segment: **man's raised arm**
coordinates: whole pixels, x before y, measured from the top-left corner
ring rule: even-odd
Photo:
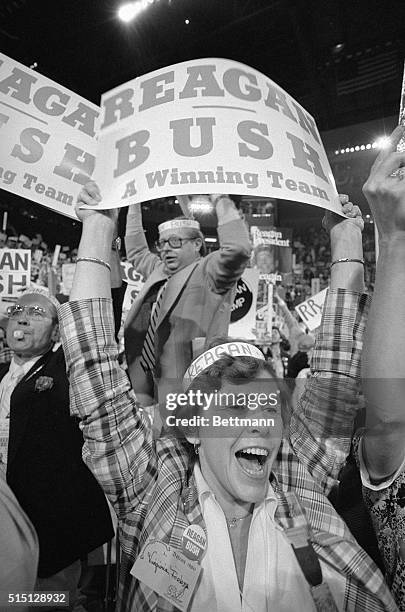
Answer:
[[[231,198],[226,195],[210,196],[215,206],[218,220],[218,229],[219,250],[214,253],[207,260],[207,273],[216,292],[221,293],[230,289],[243,273],[249,260],[251,251],[251,245],[247,227],[245,223]]]
[[[133,265],[136,270],[146,278],[151,274],[154,269],[160,262],[160,258],[155,254],[150,251],[146,240],[142,220],[141,203],[129,205],[127,217],[125,239],[125,246],[128,261]]]

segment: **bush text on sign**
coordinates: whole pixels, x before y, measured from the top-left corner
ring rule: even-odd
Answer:
[[[96,155],[96,124],[100,111],[98,107],[47,78],[0,53],[0,187],[66,215],[75,218],[74,206],[80,187],[88,181],[94,171]]]
[[[0,152],[0,187],[73,217],[76,197],[82,185],[92,177],[99,183],[103,197],[101,207],[110,208],[167,196],[218,192],[290,199],[340,212],[340,207],[332,174],[314,119],[289,95],[263,74],[243,64],[225,59],[203,59],[179,63],[132,80],[102,95],[101,109],[63,87],[0,53],[0,129],[2,137]]]
[[[337,195],[329,165],[314,119],[290,96],[258,71],[236,62],[222,59],[204,59],[180,63],[138,78],[116,88],[102,97],[98,156],[95,177],[105,195],[105,208],[176,194],[224,192],[234,194],[262,195],[296,200],[338,211]]]

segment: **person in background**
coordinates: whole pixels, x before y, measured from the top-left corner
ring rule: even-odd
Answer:
[[[405,136],[405,127],[397,127],[392,134],[389,146],[381,151],[374,163],[363,189],[378,229],[379,249],[373,298],[366,332],[362,363],[363,386],[366,403],[366,418],[365,429],[357,436],[356,450],[362,479],[364,499],[371,515],[385,567],[387,581],[400,609],[405,611],[405,344],[405,182],[404,178],[405,152],[397,152],[397,145]]]
[[[286,369],[286,364],[288,360],[288,354],[283,348],[282,344],[284,339],[281,334],[279,329],[277,326],[273,326],[272,328],[269,351],[267,352],[267,356],[270,361],[275,372],[278,378],[284,378]]]
[[[223,334],[228,326],[237,283],[249,260],[251,248],[247,228],[234,203],[227,195],[209,196],[218,218],[219,249],[206,256],[204,238],[197,221],[184,218],[171,220],[159,225],[158,256],[149,250],[142,225],[141,206],[137,203],[129,208],[125,240],[127,258],[144,277],[146,281],[127,316],[125,324],[125,348],[129,375],[139,401],[146,406],[159,400],[159,389],[165,386],[178,390],[184,373],[193,356],[193,341],[199,342],[202,348],[209,338]],[[91,183],[85,191],[85,198],[100,197],[95,184]]]
[[[299,410],[290,415],[284,387],[254,345],[233,341],[209,348],[190,364],[183,380],[184,390],[224,391],[225,397],[214,401],[213,416],[246,417],[255,409],[256,422],[242,422],[214,435],[212,421],[207,433],[202,426],[180,423],[182,436],[165,434],[154,439],[151,424],[140,409],[134,392],[117,362],[118,353],[114,337],[108,273],[106,266],[115,211],[77,210],[83,227],[71,301],[61,307],[61,332],[71,387],[71,412],[80,415],[85,441],[84,457],[106,491],[118,514],[123,553],[118,600],[118,611],[155,612],[162,609],[173,612],[191,582],[172,568],[170,548],[185,563],[192,563],[182,556],[182,542],[187,552],[187,533],[195,540],[193,572],[203,569],[187,609],[191,612],[234,612],[243,610],[289,612],[293,611],[395,611],[394,603],[378,569],[357,544],[326,498],[348,451],[359,380],[359,364],[367,298],[361,294],[364,285],[359,255],[361,248],[361,221],[358,208],[347,202],[344,210],[351,218],[343,220],[329,215],[333,262],[330,291],[314,357],[314,376],[310,378]],[[190,404],[178,403],[189,416],[197,416],[207,403],[192,406],[190,394]],[[265,390],[264,402],[252,407],[248,399]],[[160,576],[172,576],[168,590],[159,588]],[[231,396],[240,392],[243,402],[234,404]]]
[[[38,539],[34,527],[22,509],[7,483],[4,472],[0,468],[0,611],[13,610],[20,612],[27,609],[26,606],[15,605],[18,601],[15,595],[33,591],[36,582],[39,550]],[[14,604],[11,608],[9,595],[14,596]]]
[[[12,350],[8,347],[6,337],[6,332],[5,328],[1,327],[0,328],[0,364],[7,363],[11,361],[13,354]]]
[[[297,320],[291,312],[286,303],[279,294],[275,290],[274,294],[273,294],[280,313],[284,320],[289,332],[288,339],[290,343],[290,354],[293,355],[298,351],[298,340],[305,332],[305,326]]]
[[[297,337],[297,352],[291,356],[289,360],[287,374],[288,379],[291,381],[295,379],[301,371],[310,367],[310,361],[315,343],[315,337],[311,334],[300,333],[302,334]]]

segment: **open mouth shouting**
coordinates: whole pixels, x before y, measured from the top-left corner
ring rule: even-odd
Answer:
[[[264,476],[266,471],[265,468],[266,462],[269,456],[269,450],[261,447],[252,446],[236,451],[235,456],[239,465],[244,472],[251,477],[260,478]]]

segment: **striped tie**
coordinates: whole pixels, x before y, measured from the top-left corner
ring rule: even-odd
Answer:
[[[145,338],[141,355],[140,364],[145,372],[154,370],[156,364],[155,351],[155,332],[157,327],[157,323],[167,283],[167,280],[159,289],[156,300],[152,308],[150,321]]]

